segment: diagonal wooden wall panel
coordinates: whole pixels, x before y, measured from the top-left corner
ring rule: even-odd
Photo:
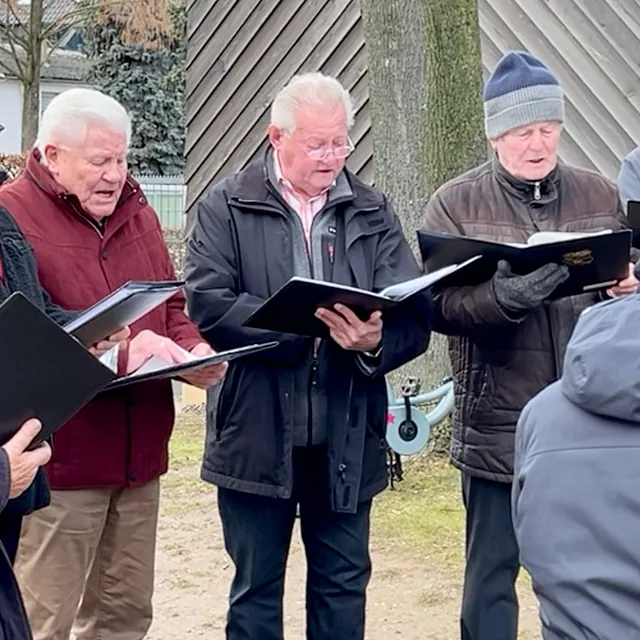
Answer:
[[[188,0],[187,111],[187,135],[186,154],[187,212],[194,212],[194,205],[211,184],[242,168],[264,152],[270,104],[275,94],[295,72],[319,69],[338,77],[352,94],[357,114],[352,136],[357,148],[348,161],[349,167],[370,183],[374,181],[369,111],[366,50],[358,0]],[[483,63],[486,76],[506,49],[527,49],[544,60],[557,75],[565,90],[567,119],[561,147],[562,160],[616,177],[622,157],[640,141],[640,3],[636,0],[479,0]]]

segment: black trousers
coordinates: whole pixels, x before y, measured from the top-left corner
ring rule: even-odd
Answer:
[[[325,446],[306,449],[294,449],[294,491],[291,499],[286,500],[263,497],[227,489],[219,489],[218,498],[226,549],[235,565],[236,570],[231,589],[226,631],[227,640],[283,640],[283,601],[285,570],[298,504],[300,508],[300,522],[307,563],[306,603],[308,640],[364,640],[365,592],[372,572],[368,548],[371,500],[361,504],[356,514],[333,513],[329,505],[327,474],[327,455]]]
[[[0,517],[0,542],[4,548],[11,564],[13,566],[17,554],[20,537],[23,518],[23,515],[3,514]]]
[[[466,509],[466,563],[461,618],[461,640],[517,640],[519,610],[515,584],[519,571],[519,553],[513,527],[511,512],[511,484],[490,481],[463,474],[462,479],[464,504]]]

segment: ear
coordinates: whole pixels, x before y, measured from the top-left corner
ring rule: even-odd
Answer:
[[[56,146],[51,144],[46,144],[44,150],[44,157],[46,161],[48,169],[54,174],[58,173],[58,168],[60,155],[59,150]]]
[[[278,127],[273,124],[268,125],[268,136],[271,146],[276,149],[280,147],[283,135],[282,131]]]
[[[496,141],[496,139],[490,139],[489,142],[490,145],[493,150],[495,151],[497,146]]]

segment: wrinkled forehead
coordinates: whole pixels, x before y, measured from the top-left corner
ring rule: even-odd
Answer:
[[[110,128],[101,123],[88,122],[83,130],[77,131],[75,135],[59,136],[52,144],[60,148],[85,154],[93,154],[97,153],[107,156],[124,156],[128,153],[127,138],[125,133]]]
[[[348,133],[347,117],[343,105],[337,105],[323,110],[314,107],[306,106],[301,106],[294,116],[294,124],[293,135],[300,139],[313,138],[327,139],[331,140],[337,137],[346,137]]]

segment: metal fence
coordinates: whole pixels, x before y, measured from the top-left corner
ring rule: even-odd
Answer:
[[[175,268],[177,277],[181,279],[185,253],[184,236],[186,222],[185,208],[186,200],[186,188],[182,175],[160,176],[135,174],[134,178],[138,181],[149,202],[156,212],[160,220],[165,240]]]
[[[178,231],[182,232],[185,226],[186,187],[182,175],[163,176],[143,175],[134,175],[135,179],[139,182],[149,202],[159,216],[163,230],[168,231]]]

